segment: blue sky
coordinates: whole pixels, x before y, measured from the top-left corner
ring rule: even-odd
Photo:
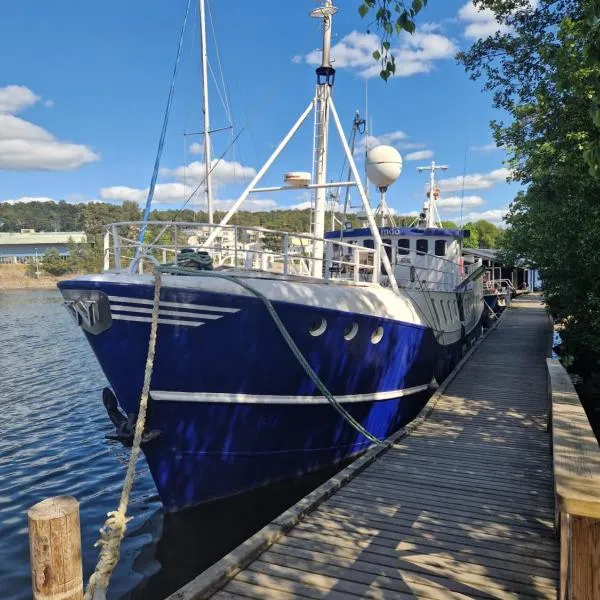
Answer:
[[[5,4],[0,29],[0,202],[44,198],[74,202],[98,200],[117,202],[127,199],[143,202],[151,176],[186,0],[109,0],[99,3],[58,0],[43,3],[25,0]],[[427,176],[416,172],[416,167],[434,159],[451,167],[442,177],[442,218],[458,218],[465,170],[465,215],[469,220],[482,216],[498,223],[516,188],[505,183],[504,152],[493,148],[489,120],[502,116],[492,108],[490,95],[481,92],[481,83],[470,81],[454,59],[455,52],[498,28],[489,15],[476,12],[467,0],[432,0],[420,16],[416,35],[403,37],[395,43],[399,75],[384,84],[370,55],[377,41],[368,31],[369,23],[358,16],[358,0],[337,0],[340,11],[334,20],[334,59],[338,72],[333,96],[343,124],[349,131],[356,109],[364,115],[366,90],[373,138],[368,143],[387,142],[397,146],[404,158],[404,172],[388,194],[388,203],[401,215],[420,209]],[[230,109],[226,111],[211,76],[211,119],[213,128],[229,126],[228,111],[236,131],[245,128],[237,142],[216,169],[218,206],[227,208],[305,107],[314,93],[314,50],[320,46],[320,29],[307,13],[316,5],[310,0],[265,0],[261,2],[208,0],[219,51],[219,62],[209,21],[211,68],[219,83],[221,63]],[[202,129],[197,2],[193,2],[156,198],[156,207],[179,208],[202,173],[201,136],[186,135]],[[286,170],[311,171],[312,130],[310,121],[262,181],[265,185],[279,185]],[[253,197],[246,207],[251,209],[301,206],[307,200],[300,191]],[[332,129],[329,177],[339,178],[342,161],[341,148]],[[220,156],[232,140],[231,130],[213,135],[214,155]],[[192,206],[202,205],[199,197]]]

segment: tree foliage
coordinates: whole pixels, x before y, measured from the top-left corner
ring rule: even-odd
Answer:
[[[368,17],[372,19],[371,24],[375,26],[380,33],[381,47],[373,53],[373,58],[381,63],[380,77],[386,81],[396,70],[395,58],[391,50],[393,35],[399,35],[404,31],[412,34],[415,30],[415,17],[427,4],[428,0],[370,0],[363,0],[359,6],[358,11],[362,18]]]
[[[597,87],[600,70],[597,54],[590,52],[590,10],[597,0],[540,0],[534,4],[521,0],[475,0],[476,6],[493,10],[504,31],[475,43],[470,50],[459,57],[472,77],[485,79],[484,87],[492,92],[495,105],[509,113],[507,120],[491,122],[496,142],[508,150],[512,178],[525,186],[512,203],[507,217],[508,227],[503,245],[509,258],[522,257],[540,270],[548,305],[555,316],[567,324],[564,337],[569,351],[576,356],[600,356],[600,280],[597,275],[600,252],[600,182],[588,165],[594,163],[592,150],[598,137],[597,106]]]

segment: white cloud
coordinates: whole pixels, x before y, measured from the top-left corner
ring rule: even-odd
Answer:
[[[286,208],[294,210],[302,210],[311,209],[312,207],[312,202],[310,201],[305,201],[285,207]]]
[[[406,133],[400,130],[397,130],[376,136],[372,135],[364,135],[360,138],[355,147],[355,154],[360,155],[365,153],[365,148],[369,149],[379,145],[390,145],[398,147],[402,146],[403,144],[402,140],[404,140],[408,137]]]
[[[154,205],[174,204],[182,205],[196,189],[196,186],[186,185],[176,182],[171,183],[160,183],[156,185],[153,200]],[[142,189],[125,186],[114,186],[101,189],[99,194],[102,201],[131,201],[140,204],[145,204],[148,194],[149,188]],[[251,211],[260,211],[273,210],[279,208],[276,202],[270,199],[258,199],[248,198],[242,205],[240,210]],[[212,206],[216,210],[228,210],[234,203],[235,199],[215,199]],[[196,207],[200,204],[206,209],[204,194],[199,191],[190,201],[189,207]]]
[[[491,142],[491,143],[478,146],[472,146],[470,147],[470,151],[474,152],[483,153],[488,153],[502,149],[497,146],[495,142]]]
[[[30,90],[22,86],[8,86],[0,89],[0,170],[71,170],[93,161],[99,160],[100,156],[86,146],[58,140],[45,129],[12,114],[33,105],[41,99]]]
[[[503,208],[501,209],[491,209],[486,211],[480,212],[471,212],[467,214],[464,218],[464,222],[473,222],[479,220],[485,220],[495,224],[501,226],[505,227],[507,225],[503,222],[503,218],[508,212],[508,208]]]
[[[423,151],[418,151],[410,153],[404,156],[404,160],[408,161],[425,160],[433,157],[434,155],[433,151],[429,150],[421,150]]]
[[[464,189],[468,190],[481,189],[488,189],[500,183],[505,183],[507,179],[511,174],[510,170],[505,168],[500,168],[485,174],[471,174],[464,176],[458,176],[439,180],[438,185],[442,191],[450,192]]]
[[[466,24],[463,35],[467,38],[475,40],[492,36],[497,32],[504,33],[508,32],[512,29],[507,25],[497,21],[493,11],[490,9],[481,10],[476,7],[471,0],[461,7],[458,13],[458,20]],[[530,0],[527,2],[524,0],[518,10],[534,11],[539,4],[539,0]],[[515,9],[512,14],[516,13],[518,9]]]
[[[492,9],[479,10],[471,1],[461,7],[458,13],[458,19],[466,24],[464,36],[468,38],[475,39],[486,38],[493,35],[497,32],[504,32],[508,31],[508,27],[497,22]]]
[[[153,201],[158,204],[164,204],[182,202],[188,198],[195,188],[191,186],[187,186],[180,183],[160,183],[155,186]],[[125,186],[114,186],[102,188],[99,195],[102,200],[125,201],[131,201],[142,204],[146,201],[148,194],[149,188],[142,189]]]
[[[25,196],[21,197],[12,199],[0,200],[0,204],[11,204],[11,205],[23,203],[40,202],[55,202],[55,200],[51,198],[47,197],[33,196]]]
[[[396,76],[401,77],[409,76],[419,73],[428,73],[434,68],[434,61],[451,58],[459,50],[454,42],[445,36],[425,30],[416,32],[411,35],[402,35],[399,46],[392,48],[391,52],[396,60]],[[380,49],[380,41],[378,35],[354,31],[344,37],[331,48],[333,63],[336,68],[355,70],[361,77],[368,78],[378,76],[381,69],[381,64],[373,59],[373,52]],[[313,65],[319,65],[321,61],[321,50],[315,50],[304,56],[297,55],[291,60],[296,63],[303,62]]]
[[[470,208],[484,204],[485,200],[479,196],[474,195],[470,196],[466,196],[463,198],[457,196],[442,198],[435,203],[440,212],[449,212],[459,210],[461,209],[461,205],[465,208]]]
[[[195,142],[191,144],[189,148],[189,152],[192,154],[203,154],[204,150],[204,149],[203,145],[197,142]]]
[[[16,113],[37,103],[41,99],[31,90],[25,86],[9,85],[4,87],[0,87],[0,113]]]
[[[43,105],[48,108],[52,108],[54,106],[54,102],[52,99],[48,99],[44,101],[43,100]]]
[[[216,187],[232,183],[241,182],[250,179],[256,175],[256,170],[252,167],[242,165],[239,162],[214,159],[211,163],[212,167],[212,179]],[[198,185],[205,180],[205,162],[195,161],[185,166],[181,166],[174,169],[165,168],[160,170],[161,176],[172,177],[180,182],[184,181],[192,185]]]

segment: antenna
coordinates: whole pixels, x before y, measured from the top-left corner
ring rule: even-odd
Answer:
[[[438,170],[445,171],[449,169],[448,165],[436,165],[435,161],[432,161],[431,165],[425,166],[417,167],[418,172],[430,171],[430,185],[428,195],[428,201],[425,202],[422,213],[419,218],[419,224],[423,223],[424,227],[435,227],[441,225],[439,215],[437,212],[436,203],[437,197],[439,197],[440,192],[435,183],[435,172]]]

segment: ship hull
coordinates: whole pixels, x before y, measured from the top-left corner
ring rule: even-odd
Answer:
[[[363,452],[370,444],[329,404],[291,352],[261,300],[233,285],[190,283],[188,277],[184,288],[175,280],[162,289],[156,351],[151,387],[148,429],[160,430],[160,436],[142,446],[164,507],[170,512],[229,496],[325,467]],[[321,285],[258,280],[254,284],[271,297],[274,307],[296,345],[336,399],[372,434],[383,439],[413,419],[428,400],[434,380],[442,378],[464,352],[465,343],[477,335],[477,327],[452,338],[451,343],[441,344],[433,329],[418,319],[418,308],[408,296],[395,306],[368,291]],[[87,294],[100,295],[110,308],[110,325],[98,333],[87,331],[86,336],[125,414],[136,414],[143,381],[151,319],[153,287],[151,278],[115,278],[98,276],[60,283],[59,287],[67,300]]]

